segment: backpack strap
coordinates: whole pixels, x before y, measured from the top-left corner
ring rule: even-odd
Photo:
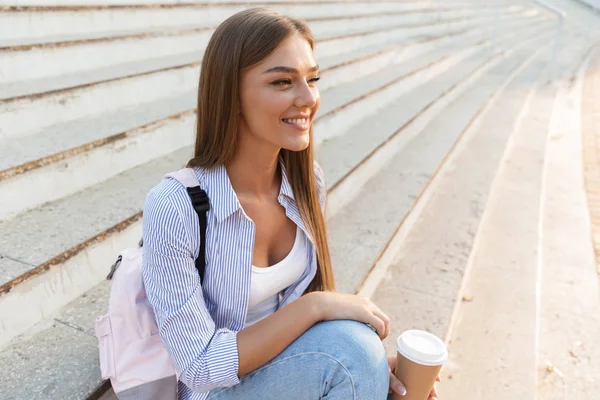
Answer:
[[[207,221],[207,213],[210,208],[209,200],[205,191],[198,186],[193,187],[188,187],[187,190],[192,202],[192,204],[199,218],[200,230],[200,244],[199,255],[195,262],[202,284],[204,280],[205,260],[206,239]]]
[[[210,208],[209,198],[206,192],[200,188],[199,183],[193,169],[189,168],[185,168],[165,175],[165,177],[170,177],[177,180],[186,187],[188,194],[189,195],[194,209],[199,217],[200,233],[200,248],[198,257],[195,261],[196,268],[200,274],[201,284],[204,280],[204,274],[206,262],[205,259],[206,245],[207,213]]]

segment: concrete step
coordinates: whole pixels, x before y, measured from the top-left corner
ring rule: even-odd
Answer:
[[[47,43],[68,42],[112,37],[177,29],[184,27],[215,27],[227,17],[249,7],[242,4],[214,4],[209,6],[189,3],[173,7],[132,7],[122,8],[88,7],[76,9],[20,8],[0,12],[0,47],[8,47]],[[378,18],[402,13],[407,14],[407,22],[419,22],[434,21],[457,5],[453,4],[435,7],[418,3],[392,2],[363,2],[347,3],[343,8],[336,3],[324,2],[317,7],[313,4],[289,3],[264,4],[264,6],[281,14],[303,18],[308,22],[315,33],[327,31],[331,19],[343,19],[349,22],[363,23],[369,18]],[[480,8],[462,8],[462,16],[469,16],[481,9],[489,8],[489,4],[482,4]],[[249,4],[254,8],[261,4]]]
[[[590,59],[586,61],[583,81],[581,129],[582,133],[582,147],[584,170],[584,174],[591,228],[598,273],[600,274],[600,139],[600,124],[597,123],[600,119],[600,47],[596,47],[590,55]]]
[[[419,198],[389,246],[396,246],[389,267],[376,272],[380,282],[373,290],[372,300],[392,318],[392,332],[384,344],[389,353],[395,348],[394,338],[407,329],[423,329],[445,338],[465,271],[465,267],[490,189],[492,179],[495,175],[510,131],[519,112],[516,92],[528,89],[548,59],[548,47],[538,43],[526,52],[498,66],[486,76],[489,81],[468,92],[451,105],[422,132],[413,142],[415,146],[407,154],[408,160],[399,160],[394,163],[406,162],[401,167],[399,163],[389,171],[403,171],[402,175],[408,184],[423,178],[418,167],[430,162],[424,154],[437,154],[438,141],[448,142],[452,148],[442,165],[424,171],[431,180],[425,190],[412,191],[412,196]],[[465,387],[473,383],[468,378],[459,382]],[[538,50],[546,48],[545,57],[539,58]],[[452,378],[444,375],[445,382]],[[446,132],[452,137],[444,139]],[[442,392],[440,398],[445,398],[446,394]],[[501,111],[503,118],[497,118]]]
[[[551,3],[555,6],[568,12],[568,16],[567,21],[570,21],[574,24],[578,25],[579,27],[588,31],[596,31],[595,38],[598,38],[597,34],[598,28],[597,22],[600,21],[600,12],[595,12],[586,4],[583,3],[587,0],[578,0],[574,1],[568,0],[556,0]],[[598,0],[590,0],[594,2]]]
[[[403,218],[416,193],[425,186],[430,176],[452,146],[452,142],[460,135],[460,129],[455,129],[469,120],[468,112],[460,113],[444,109],[439,122],[447,125],[449,118],[460,116],[461,123],[453,124],[452,134],[440,129],[432,129],[439,137],[426,137],[424,143],[441,143],[431,155],[423,167],[399,177],[400,167],[406,170],[405,165],[395,165],[400,160],[408,160],[416,155],[414,146],[424,146],[420,135],[393,158],[393,163],[386,164],[381,174],[362,187],[358,198],[329,220],[329,232],[334,259],[336,277],[341,291],[352,292],[356,290],[364,276],[385,248],[388,240]],[[103,282],[60,311],[48,325],[40,326],[28,336],[20,338],[4,350],[0,357],[2,362],[18,364],[12,360],[18,359],[31,343],[48,344],[49,353],[42,354],[45,358],[55,360],[55,367],[36,382],[30,381],[17,385],[10,382],[0,385],[0,395],[26,393],[33,399],[41,393],[48,399],[61,398],[75,398],[70,395],[101,384],[98,374],[96,358],[88,358],[85,367],[76,367],[78,360],[82,360],[96,349],[96,340],[91,334],[93,317],[105,311],[108,285]],[[508,53],[506,58],[497,57],[498,64],[480,76],[482,80],[476,87],[485,89],[465,91],[463,96],[478,93],[477,99],[481,100],[492,91],[488,86],[500,80],[507,70],[518,65],[543,39],[528,41]],[[21,359],[18,373],[23,374],[35,367],[36,361]],[[54,350],[71,343],[71,349],[79,349],[81,358],[71,353],[63,354]],[[386,129],[393,131],[398,124],[390,119],[379,127],[371,130]],[[476,111],[477,100],[471,97],[471,117]],[[404,189],[390,192],[388,187],[397,186],[399,182]],[[330,169],[326,161],[331,158],[322,153],[324,167]],[[377,204],[381,212],[373,213],[373,204]],[[63,326],[72,330],[70,336],[66,334]],[[70,375],[75,379],[65,380],[64,375]],[[404,186],[409,176],[412,184]],[[149,175],[149,168],[144,168],[144,174]],[[330,187],[336,183],[328,179]],[[101,272],[106,272],[108,262]],[[448,73],[445,78],[449,79],[452,75]]]
[[[71,196],[42,206],[17,218],[0,223],[0,230],[14,233],[12,237],[6,238],[2,245],[11,260],[1,259],[4,271],[14,268],[14,260],[19,260],[21,269],[31,268],[28,272],[17,276],[5,271],[11,280],[0,286],[5,293],[0,299],[0,314],[12,319],[5,326],[4,338],[12,337],[52,313],[102,279],[105,274],[105,267],[124,243],[135,243],[140,234],[139,213],[145,193],[167,171],[179,168],[192,155],[192,149],[188,147],[120,174],[110,179]],[[47,232],[66,218],[77,215],[79,223],[74,231],[69,231],[67,236],[61,231],[48,237]],[[18,316],[9,317],[15,301],[19,302],[24,296],[28,298],[28,303],[32,306]],[[40,239],[36,239],[38,233],[44,233]],[[328,168],[326,160],[323,165]],[[324,157],[327,161],[333,158]],[[37,249],[32,253],[31,248]],[[506,45],[513,46],[513,42]]]
[[[587,59],[573,74],[570,81],[568,74],[558,89],[557,98],[553,105],[548,134],[542,184],[544,193],[540,215],[541,238],[540,242],[538,272],[537,366],[536,397],[551,400],[565,399],[582,400],[595,397],[600,389],[600,365],[597,361],[600,350],[600,344],[597,339],[600,334],[600,282],[590,232],[598,228],[594,215],[596,208],[595,200],[586,202],[586,190],[590,195],[595,185],[591,182],[599,176],[585,176],[585,183],[581,173],[582,153],[587,144],[584,140],[587,135],[582,135],[583,122],[581,116],[596,118],[591,109],[582,107],[583,101],[590,100],[598,104],[598,92],[587,92],[594,87],[589,80],[595,73],[597,82],[599,71]]]
[[[133,107],[142,108],[144,103],[161,100],[165,103],[161,107],[172,103],[172,98],[182,94],[191,95],[197,86],[199,67],[195,62],[153,72],[75,88],[57,93],[14,101],[5,105],[11,109],[11,122],[5,119],[6,123],[14,126],[13,137],[0,141],[0,153],[4,154],[6,148],[11,148],[11,153],[0,162],[0,171],[49,155],[148,123],[161,118],[154,112],[151,117],[132,126],[115,126],[111,132],[98,134],[95,130],[91,130],[92,137],[86,137],[87,129],[67,141],[59,140],[50,142],[51,147],[44,145],[19,149],[19,138],[26,134],[33,141],[37,141],[35,135],[43,137],[82,129],[74,129],[64,123],[74,123],[80,126],[96,126],[85,119],[102,119],[97,116],[111,112],[125,112]],[[468,32],[458,31],[454,36],[451,31],[443,37],[412,37],[395,42],[388,42],[362,48],[338,55],[320,59],[322,82],[319,87],[323,91],[340,83],[352,81],[392,63],[426,50],[436,45],[434,40],[447,38],[449,40]],[[35,130],[29,132],[27,127],[18,127],[17,121],[21,121],[35,118],[36,124],[29,125]],[[166,116],[189,110],[195,106],[188,106],[167,111]],[[23,151],[36,152],[30,155],[20,155]]]
[[[29,95],[0,102],[0,132],[0,140],[17,139],[23,136],[38,133],[47,127],[66,121],[77,119],[87,115],[94,116],[108,110],[120,110],[137,103],[141,97],[150,100],[157,98],[164,98],[166,93],[176,94],[196,88],[201,52],[196,51],[191,53],[136,62],[111,68],[105,68],[80,74],[74,74],[46,81],[41,85],[34,86],[31,82],[26,85],[39,92],[47,90],[44,94]],[[385,49],[399,51],[394,45],[400,46],[418,38],[435,37],[431,32],[426,35],[405,35],[396,41],[391,38],[377,42],[369,42],[336,55],[327,54],[319,59],[323,69],[337,67],[358,61]],[[527,20],[534,24],[537,20],[524,17],[514,17],[519,21]],[[386,65],[384,60],[371,60],[373,65]],[[480,29],[486,25],[474,24],[465,29]],[[352,75],[334,74],[338,77],[345,76],[345,81],[352,79]],[[335,81],[324,75],[324,85]],[[362,68],[352,68],[351,74],[361,73]],[[458,30],[446,30],[442,34],[449,36]],[[3,92],[7,97],[9,92],[0,90],[0,97]],[[169,90],[164,90],[163,85],[169,85]],[[131,95],[139,92],[140,96]],[[381,57],[389,56],[381,53]],[[507,22],[513,20],[507,17]]]
[[[597,12],[600,13],[600,0],[581,0],[582,2],[591,7],[591,9],[592,9]]]
[[[478,398],[483,392],[489,398],[510,397],[535,398],[536,328],[536,296],[539,207],[542,190],[541,178],[549,114],[554,100],[555,87],[544,85],[548,77],[537,74],[530,85],[523,85],[512,93],[511,107],[516,104],[515,115],[497,173],[492,181],[491,188],[466,268],[463,295],[472,301],[457,304],[456,324],[450,327],[450,348],[452,355],[450,363],[453,379],[445,387],[445,395],[452,399]],[[574,43],[559,55],[561,60],[572,60],[582,50],[578,43]],[[471,385],[468,390],[459,381],[467,374],[483,381]],[[489,356],[482,360],[481,353]]]
[[[196,51],[201,52],[214,31],[215,25],[210,26],[186,27],[155,32],[146,32],[132,35],[91,40],[54,43],[31,46],[10,47],[0,50],[3,56],[0,65],[0,71],[5,76],[10,76],[12,82],[24,81],[88,70],[152,58]],[[402,14],[384,18],[375,30],[360,23],[349,28],[348,20],[340,19],[329,20],[330,32],[327,36],[315,34],[318,40],[332,39],[342,36],[360,34],[387,29],[401,25],[408,27],[422,27],[422,23],[406,23],[407,15]],[[43,70],[26,67],[33,62],[44,62],[47,67]],[[70,65],[63,65],[62,60],[70,60]],[[366,18],[367,22],[372,18]]]
[[[67,196],[130,168],[193,143],[194,112],[190,110],[194,105],[195,93],[190,91],[183,95],[169,98],[115,113],[106,113],[94,118],[56,126],[37,135],[31,136],[26,147],[10,140],[8,147],[15,158],[19,153],[20,148],[31,154],[31,149],[48,152],[50,156],[13,167],[0,173],[0,188],[10,194],[11,201],[3,204],[0,219],[6,219],[13,215],[47,202]],[[465,53],[456,50],[466,45],[466,52],[475,51],[485,44],[481,42],[469,45],[468,40],[474,41],[477,32],[473,32],[461,41],[456,41],[453,37],[416,44],[412,48],[402,47],[398,54],[382,54],[387,57],[394,57],[390,66],[363,77],[357,74],[359,85],[355,82],[344,83],[324,91],[322,95],[324,105],[315,123],[315,139],[318,143],[341,134],[361,118],[376,111],[394,98],[418,85],[454,63],[460,62]],[[80,141],[81,145],[53,154],[48,148],[77,146],[73,139]],[[513,38],[524,30],[513,27],[505,40]],[[337,74],[354,73],[355,67],[344,70],[336,70]],[[107,157],[111,159],[110,167],[98,167],[105,164]],[[118,132],[115,128],[127,129],[133,127],[130,131]],[[363,73],[370,72],[369,68],[364,68]],[[526,31],[531,32],[533,28],[527,27]],[[84,129],[91,126],[95,129]]]
[[[502,80],[516,68],[531,51],[531,47],[518,52],[515,56],[501,62],[484,75],[479,82],[432,118],[423,130],[408,140],[380,171],[360,189],[359,195],[328,222],[332,238],[344,237],[344,240],[332,240],[333,265],[341,269],[335,272],[340,278],[340,287],[342,291],[359,291],[361,280],[369,271],[377,257],[372,256],[382,254],[403,218],[408,214],[416,198],[423,190],[463,132],[469,125],[487,99],[492,95]],[[372,212],[373,204],[377,205],[377,213]],[[392,286],[399,288],[397,279]],[[351,236],[343,233],[353,231]]]
[[[161,68],[174,67],[165,63],[164,57],[173,58],[184,57],[186,63],[191,63],[190,56],[198,62],[215,27],[210,27],[145,33],[127,36],[71,42],[44,44],[33,46],[11,47],[0,49],[0,74],[8,77],[0,87],[0,99],[12,99],[32,94],[37,94],[94,82],[102,77],[103,80],[151,71],[153,61],[158,59]],[[319,58],[339,54],[370,45],[399,40],[410,36],[441,33],[448,29],[460,29],[475,23],[493,19],[492,11],[482,11],[474,17],[465,18],[448,16],[445,20],[424,22],[406,22],[409,15],[414,19],[413,14],[399,14],[380,19],[375,28],[367,26],[348,26],[349,19],[332,19],[328,21],[329,33],[323,35],[315,34],[319,44],[315,50],[315,56]],[[45,68],[30,68],[37,63],[43,63]],[[2,135],[13,134],[12,130],[2,129]],[[444,14],[459,13],[456,9]],[[104,70],[99,77],[96,70]],[[128,64],[135,63],[137,68]],[[62,62],[69,59],[69,63]]]
[[[316,142],[320,143],[345,134],[349,128],[368,116],[376,113],[391,101],[407,91],[415,88],[446,68],[460,62],[467,56],[477,51],[484,51],[489,43],[486,39],[482,39],[478,30],[463,35],[443,39],[432,43],[430,50],[418,56],[410,58],[398,66],[392,65],[363,78],[366,86],[353,84],[336,86],[324,93],[323,101],[325,105],[321,107],[319,120],[315,127]],[[517,26],[512,24],[500,40],[503,44],[512,43],[523,34],[538,34],[548,26],[544,24],[532,28],[522,23]],[[341,109],[345,112],[344,116],[339,116]]]
[[[321,144],[319,151],[328,153],[331,160],[324,166],[325,175],[335,183],[333,193],[329,193],[328,216],[333,216],[355,197],[357,192],[365,184],[376,176],[391,158],[419,134],[431,120],[437,118],[437,114],[477,83],[480,76],[485,73],[503,57],[507,57],[511,53],[475,52],[429,81],[420,83],[417,90],[409,92],[397,98],[387,106],[382,108],[376,113],[366,118],[347,131],[343,137],[330,140]],[[385,126],[389,120],[393,120],[392,129],[379,129],[372,131],[373,127]],[[363,164],[367,164],[358,174],[356,170]],[[368,137],[364,135],[365,130],[372,132]],[[504,46],[510,46],[510,42],[505,42]],[[529,37],[536,38],[536,34]],[[353,179],[346,179],[351,175]],[[511,51],[516,51],[517,47]]]
[[[573,200],[583,195],[580,173],[580,149],[565,149],[564,128],[554,134],[548,129],[552,108],[558,106],[555,99],[558,85],[544,85],[534,93],[530,104],[506,152],[502,168],[496,178],[471,261],[471,270],[465,285],[465,292],[474,301],[460,305],[451,338],[452,369],[454,378],[444,388],[444,395],[450,399],[476,399],[484,393],[490,399],[512,397],[555,399],[583,399],[593,397],[598,388],[590,374],[594,370],[588,357],[598,354],[595,338],[598,333],[598,303],[597,280],[590,280],[595,274],[589,243],[589,233],[583,232],[585,207],[583,199],[569,205],[560,202]],[[568,64],[578,64],[589,47],[572,40],[573,45],[565,49],[558,58],[566,72],[563,79],[568,82],[573,74]],[[563,155],[565,164],[549,169],[552,147]],[[467,389],[458,382],[463,376],[476,377],[477,382]],[[561,104],[560,112],[568,112],[572,105]],[[557,372],[548,369],[545,361],[551,361]],[[562,125],[572,119],[563,114]],[[577,347],[577,339],[587,349],[578,354],[584,347]],[[490,355],[484,363],[480,358],[481,354]]]
[[[579,135],[576,128],[565,126],[579,118],[577,93],[553,105],[561,114],[553,118],[561,125],[555,128],[556,136],[549,132],[548,151],[543,154],[553,94],[542,93],[525,109],[518,140],[513,137],[501,166],[506,174],[490,187],[496,172],[487,165],[490,161],[497,162],[505,147],[489,139],[490,134],[498,137],[512,131],[511,126],[497,118],[497,113],[513,119],[521,112],[514,105],[523,83],[507,88],[507,100],[498,99],[489,116],[472,131],[474,145],[465,144],[452,153],[465,160],[448,161],[440,173],[440,185],[433,181],[409,216],[410,226],[397,234],[398,254],[394,264],[386,271],[372,271],[382,282],[372,299],[392,318],[394,328],[390,337],[394,338],[406,329],[426,329],[450,341],[451,360],[444,369],[440,398],[468,400],[505,398],[582,399],[593,398],[598,389],[598,368],[593,362],[600,350],[595,339],[598,335],[598,278],[594,276],[581,187]],[[542,197],[554,203],[551,209],[547,206],[544,234],[543,247],[538,254],[552,254],[538,267],[537,282],[531,276],[532,248],[537,246],[538,215],[534,205]],[[582,35],[577,19],[567,25],[571,33],[560,42],[567,52],[558,56],[561,61],[578,63],[585,52],[587,34]],[[545,172],[546,180],[554,186],[554,194],[540,195],[540,165],[544,157],[549,158],[553,147],[556,156],[552,172]],[[572,81],[568,75],[559,82],[562,87],[573,88]],[[461,326],[461,332],[451,336],[453,324]],[[385,346],[392,353],[395,345],[392,339]],[[532,305],[537,296],[538,316]],[[557,87],[547,86],[543,90],[555,91]],[[414,154],[427,154],[426,148]],[[537,393],[531,390],[537,381]],[[413,216],[417,209],[423,216]],[[475,251],[482,246],[486,251]]]

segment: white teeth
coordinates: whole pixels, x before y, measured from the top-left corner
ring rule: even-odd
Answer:
[[[306,125],[308,122],[308,118],[302,118],[300,119],[284,119],[285,122],[301,125]]]

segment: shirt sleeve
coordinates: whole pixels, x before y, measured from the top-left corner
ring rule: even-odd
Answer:
[[[165,194],[155,188],[146,197],[143,215],[143,254],[142,275],[148,299],[154,310],[161,339],[172,360],[182,382],[192,390],[199,392],[207,392],[215,388],[232,386],[240,382],[238,375],[239,363],[237,341],[237,332],[227,329],[217,329],[204,301],[199,275],[196,269],[193,245],[177,205],[186,200],[187,193],[182,189],[179,201],[175,193]]]
[[[314,164],[314,168],[318,195],[320,204],[322,209],[324,213],[325,211],[327,191],[326,184],[323,171],[320,165],[315,161]]]

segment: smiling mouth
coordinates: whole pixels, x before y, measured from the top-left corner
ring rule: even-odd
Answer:
[[[301,129],[308,129],[310,125],[310,118],[297,118],[293,119],[282,119],[283,122],[294,127]]]

